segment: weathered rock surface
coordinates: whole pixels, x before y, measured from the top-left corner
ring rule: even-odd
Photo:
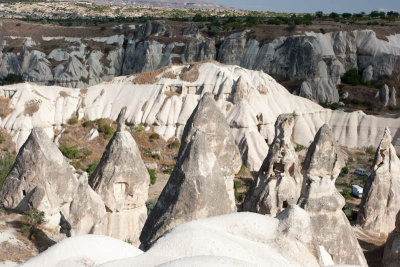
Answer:
[[[248,30],[220,39],[221,45],[216,45],[214,38],[204,38],[196,25],[190,24],[178,33],[164,21],[153,21],[138,26],[138,31],[128,36],[120,35],[92,38],[70,38],[46,37],[33,41],[23,37],[5,36],[4,51],[19,39],[21,43],[11,52],[0,52],[0,79],[10,73],[23,75],[24,80],[49,85],[54,84],[63,86],[84,88],[116,76],[155,70],[173,63],[183,63],[207,60],[217,60],[222,63],[237,65],[249,69],[258,70],[290,80],[304,81],[296,91],[299,95],[320,103],[338,102],[339,96],[336,87],[340,82],[340,77],[348,70],[354,68],[363,71],[362,80],[366,82],[376,80],[382,76],[400,72],[400,34],[388,36],[386,41],[377,38],[375,32],[371,30],[342,31],[323,34],[310,32],[300,35],[285,37],[279,37],[267,44],[261,44],[256,40],[248,37]],[[62,43],[60,47],[44,53],[34,48],[45,46],[47,41],[56,41]]]
[[[244,210],[265,214],[270,214],[274,217],[289,205],[296,204],[300,196],[303,180],[300,163],[293,144],[291,140],[293,131],[294,121],[295,120],[293,114],[281,114],[277,119],[275,126],[275,138],[269,149],[268,154],[263,163],[257,177],[245,199],[244,206]]]
[[[311,230],[313,239],[312,243],[316,250],[320,246],[324,246],[327,251],[332,257],[333,261],[338,264],[350,264],[362,266],[368,266],[362,250],[348,220],[342,210],[345,203],[344,199],[335,187],[335,183],[336,179],[340,173],[341,169],[345,165],[345,161],[334,140],[329,126],[325,124],[320,129],[316,135],[314,141],[309,148],[306,157],[304,164],[304,176],[305,182],[299,202],[300,206],[309,213],[311,221]]]
[[[382,262],[384,267],[393,267],[400,266],[400,210],[397,214],[396,219],[396,228],[392,231],[387,240],[385,246],[383,258]]]
[[[105,213],[104,204],[99,196],[89,187],[87,174],[73,174],[71,167],[56,146],[42,129],[38,128],[34,128],[27,141],[21,148],[19,152],[14,165],[4,182],[2,190],[0,192],[0,202],[5,208],[20,211],[24,211],[34,208],[45,212],[46,225],[50,228],[57,228],[61,225],[61,231],[69,235],[74,235],[90,233],[94,225],[99,222]]]
[[[9,106],[11,114],[0,119],[0,126],[8,131],[19,149],[25,142],[32,128],[41,127],[51,134],[62,129],[62,124],[66,124],[72,116],[94,120],[101,118],[116,119],[121,109],[127,105],[126,122],[132,124],[153,125],[155,131],[167,140],[173,137],[181,138],[186,122],[196,107],[201,96],[210,92],[216,100],[216,104],[225,116],[236,142],[239,146],[243,162],[253,171],[258,171],[268,152],[268,147],[274,139],[275,133],[274,125],[277,117],[284,113],[295,113],[295,118],[292,137],[295,143],[308,147],[320,127],[325,123],[331,125],[335,139],[342,145],[351,148],[360,148],[379,143],[386,127],[395,133],[400,127],[400,119],[393,116],[371,116],[359,111],[353,112],[325,109],[309,100],[291,94],[271,77],[263,72],[246,70],[237,66],[226,66],[212,61],[196,65],[199,72],[197,79],[190,82],[183,80],[179,77],[188,65],[178,66],[171,66],[156,73],[150,73],[147,77],[154,77],[154,82],[150,81],[145,84],[134,84],[138,76],[121,77],[89,87],[85,90],[52,86],[43,86],[27,83],[0,87],[0,96],[11,97]],[[393,145],[400,152],[400,135],[394,135]],[[175,79],[163,77],[169,73],[176,75]]]
[[[389,102],[390,99],[391,101],[391,97],[389,88],[386,84],[384,85],[383,85],[381,89],[377,92],[376,97],[377,98],[378,96],[380,101],[384,106],[388,106]]]
[[[217,158],[208,144],[206,135],[199,130],[192,135],[191,140],[179,154],[177,163],[153,210],[151,212],[143,228],[140,238],[141,244],[141,248],[146,250],[165,232],[185,222],[228,213],[232,212],[232,206],[226,188],[225,180],[218,162]]]
[[[395,87],[392,87],[392,89],[390,93],[390,105],[394,107],[397,106],[396,91]]]
[[[357,223],[361,226],[362,229],[373,235],[388,235],[395,228],[396,216],[400,206],[400,161],[397,155],[396,151],[391,143],[392,140],[389,129],[386,129],[382,139],[376,152],[371,175],[370,175],[364,188],[362,201],[360,207],[357,219]]]
[[[106,215],[102,220],[95,228],[93,233],[106,235],[123,240],[129,240],[136,246],[140,245],[139,236],[147,217],[147,209],[145,203],[148,197],[148,188],[150,181],[148,172],[141,158],[139,149],[131,134],[125,130],[125,116],[126,108],[123,108],[118,118],[118,128],[108,145],[98,165],[91,178],[90,184],[95,191],[100,195],[104,202],[107,211]]]
[[[234,187],[233,183],[234,175],[239,171],[242,164],[240,153],[236,144],[230,128],[223,113],[221,112],[212,95],[208,93],[203,96],[187,122],[182,135],[179,154],[183,154],[192,140],[194,134],[199,131],[204,135],[209,146],[216,157],[222,174],[225,179],[226,189],[231,201],[232,211],[236,211],[236,206],[234,194]]]

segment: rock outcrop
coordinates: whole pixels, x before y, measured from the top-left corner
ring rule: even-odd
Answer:
[[[3,187],[0,193],[0,202],[5,208],[23,212],[24,211],[34,208],[45,212],[46,227],[57,229],[61,226],[61,231],[69,235],[74,235],[90,233],[94,225],[98,223],[105,214],[104,204],[99,196],[89,187],[87,174],[73,174],[72,169],[62,154],[44,131],[39,128],[34,128],[25,144],[21,147],[14,165],[4,181]]]
[[[376,98],[380,97],[379,98],[380,101],[385,107],[388,106],[390,98],[390,92],[389,88],[386,84],[382,86],[382,87],[377,93],[375,97]]]
[[[268,154],[263,163],[257,177],[245,199],[244,206],[244,210],[265,214],[270,214],[274,217],[289,205],[296,204],[300,196],[303,180],[300,164],[294,145],[291,141],[294,123],[294,118],[293,114],[282,114],[277,119],[275,126],[275,138],[269,149]]]
[[[396,91],[395,87],[392,87],[392,89],[390,93],[390,105],[393,107],[397,106],[397,98]]]
[[[309,148],[304,163],[304,176],[305,182],[299,202],[300,206],[309,213],[311,221],[310,225],[313,239],[312,243],[316,250],[323,245],[336,264],[350,264],[364,266],[368,266],[362,250],[348,220],[342,210],[345,203],[344,199],[335,187],[335,182],[342,168],[345,164],[344,156],[339,150],[334,140],[329,126],[325,124],[320,129],[316,135],[314,141]]]
[[[225,180],[217,159],[206,139],[207,135],[199,131],[192,134],[190,142],[180,151],[176,165],[154,208],[151,212],[143,228],[140,238],[141,244],[141,248],[146,250],[165,232],[185,222],[228,213],[232,212],[232,206],[226,188]]]
[[[400,266],[400,210],[397,214],[396,219],[396,228],[392,231],[387,240],[385,245],[383,259],[382,258],[383,267],[395,267]]]
[[[376,152],[371,175],[370,175],[364,188],[363,195],[357,219],[357,223],[361,226],[362,229],[373,235],[387,235],[395,228],[396,216],[400,206],[400,161],[397,155],[396,151],[391,143],[392,140],[389,129],[386,129],[382,139]]]
[[[239,150],[236,144],[230,128],[226,120],[224,115],[220,110],[211,94],[205,94],[201,99],[191,115],[188,119],[182,135],[179,154],[183,154],[192,140],[194,134],[199,131],[203,133],[209,146],[216,157],[222,174],[225,179],[226,189],[231,201],[232,211],[236,211],[236,206],[234,194],[234,187],[233,182],[234,176],[240,169],[242,163]]]
[[[148,172],[141,158],[140,152],[136,143],[132,136],[125,128],[125,119],[126,107],[121,110],[118,120],[118,128],[108,145],[99,163],[90,180],[90,184],[95,191],[100,195],[104,202],[107,213],[100,223],[96,226],[93,233],[106,235],[123,240],[129,240],[136,246],[140,245],[139,236],[147,217],[147,209],[145,203],[148,197],[148,189],[150,181]]]
[[[239,147],[244,164],[252,171],[258,171],[268,152],[268,147],[274,139],[275,133],[274,125],[277,117],[284,113],[295,113],[295,118],[292,138],[295,143],[308,147],[314,138],[315,134],[324,123],[330,123],[334,135],[339,144],[351,148],[361,148],[379,143],[385,128],[389,127],[393,133],[400,128],[400,119],[393,116],[377,116],[367,115],[360,111],[350,112],[326,109],[304,98],[291,94],[271,77],[263,72],[246,70],[237,66],[228,66],[213,62],[197,63],[198,77],[190,82],[180,79],[181,74],[189,65],[171,66],[156,73],[148,73],[142,76],[121,77],[89,87],[85,90],[52,86],[43,86],[27,83],[0,87],[0,96],[11,98],[9,104],[9,115],[0,118],[0,126],[8,131],[19,149],[27,139],[32,128],[37,127],[43,128],[49,133],[59,132],[72,116],[82,119],[95,120],[102,118],[116,119],[121,109],[127,105],[126,121],[131,124],[153,125],[155,131],[167,140],[173,137],[180,139],[187,121],[196,107],[201,96],[210,92],[216,100],[216,104],[225,116],[236,143]],[[400,135],[394,135],[393,145],[400,152]],[[135,80],[144,76],[150,79],[144,84],[136,84]]]
[[[293,36],[278,37],[269,43],[263,44],[251,37],[248,30],[215,40],[203,37],[196,25],[190,24],[178,31],[164,21],[148,22],[137,26],[139,30],[127,36],[117,35],[105,37],[77,38],[44,37],[34,40],[24,37],[4,36],[4,53],[0,53],[0,79],[12,73],[21,75],[25,80],[43,84],[54,84],[63,86],[83,88],[117,76],[156,70],[174,63],[187,63],[208,60],[217,60],[222,63],[236,65],[249,69],[257,70],[289,80],[302,82],[295,91],[299,95],[321,103],[339,102],[339,96],[336,87],[340,82],[341,76],[350,69],[364,70],[362,78],[365,83],[375,80],[382,76],[400,72],[400,49],[399,44],[400,34],[387,36],[387,41],[377,38],[375,32],[371,30],[340,31],[323,34],[311,32]],[[45,42],[62,43],[59,47],[49,51]],[[44,53],[36,47],[43,47]]]

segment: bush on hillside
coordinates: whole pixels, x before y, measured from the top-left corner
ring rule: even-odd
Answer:
[[[361,82],[361,77],[359,74],[357,69],[350,69],[343,75],[342,80],[343,83],[349,84],[354,86],[359,85],[363,82]]]

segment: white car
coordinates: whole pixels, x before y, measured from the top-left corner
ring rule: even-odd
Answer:
[[[361,186],[357,185],[352,185],[352,195],[356,196],[354,197],[362,198],[363,192],[363,188]]]

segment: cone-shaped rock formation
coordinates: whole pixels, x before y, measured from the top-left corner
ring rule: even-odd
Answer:
[[[397,214],[396,219],[396,227],[392,232],[389,237],[385,245],[383,259],[383,266],[386,267],[396,267],[400,266],[400,210]]]
[[[396,150],[391,143],[392,138],[388,129],[385,129],[384,135],[375,155],[372,172],[365,186],[358,216],[357,221],[361,228],[371,234],[380,236],[379,235],[383,234],[387,236],[395,227],[396,215],[400,207],[400,161],[396,154]]]
[[[0,193],[0,201],[5,208],[25,211],[34,208],[45,212],[46,226],[50,228],[56,228],[61,225],[61,230],[69,235],[83,234],[89,233],[94,225],[99,222],[102,217],[105,213],[104,205],[101,199],[88,185],[87,175],[73,174],[72,169],[60,151],[43,130],[39,128],[34,128],[26,142],[21,148],[19,152],[14,165],[6,178],[2,189]]]
[[[142,159],[137,145],[130,133],[125,130],[125,124],[124,124],[126,108],[123,108],[118,118],[118,129],[108,144],[102,157],[93,175],[90,183],[92,187],[102,198],[106,207],[107,213],[101,223],[95,227],[94,233],[107,235],[124,240],[129,240],[135,245],[139,245],[139,236],[143,226],[147,217],[147,210],[145,204],[148,197],[149,175]]]
[[[246,198],[244,205],[244,210],[275,216],[289,205],[296,204],[300,196],[303,179],[301,174],[300,163],[291,139],[294,123],[294,116],[291,114],[282,114],[277,119],[275,126],[275,137],[269,149],[267,156],[262,165],[255,182],[252,186]]]
[[[203,133],[209,146],[217,158],[222,174],[225,178],[226,187],[231,201],[232,210],[236,211],[233,182],[234,175],[240,170],[241,162],[240,153],[225,117],[221,112],[211,94],[207,93],[202,97],[197,106],[188,120],[184,129],[182,137],[182,143],[180,149],[179,154],[183,154],[191,140],[193,135],[197,130]]]
[[[148,218],[140,236],[141,248],[147,250],[151,245],[155,241],[166,231],[180,224],[194,220],[229,213],[232,211],[231,204],[226,188],[225,182],[217,158],[212,151],[206,139],[206,135],[199,131],[192,135],[191,141],[187,144],[186,149],[179,154],[177,164],[159,198],[157,203]]]
[[[300,206],[309,213],[311,221],[311,230],[313,238],[312,242],[316,250],[323,245],[336,264],[351,264],[363,266],[367,266],[367,264],[361,248],[348,220],[342,210],[345,203],[344,199],[335,187],[335,181],[345,163],[344,156],[339,150],[333,139],[329,126],[325,124],[318,131],[313,142],[308,150],[304,164],[304,176],[305,182],[299,202]]]

